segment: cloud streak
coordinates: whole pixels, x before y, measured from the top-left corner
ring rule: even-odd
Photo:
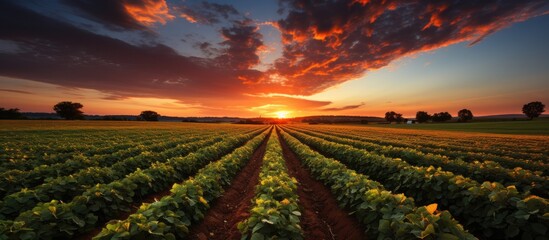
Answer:
[[[345,110],[356,109],[364,105],[364,103],[360,103],[362,104],[353,105],[349,105],[341,107],[325,108],[320,110],[325,111],[341,111]]]
[[[0,89],[0,91],[7,92],[15,93],[24,94],[33,94],[32,92],[19,90],[7,89]]]

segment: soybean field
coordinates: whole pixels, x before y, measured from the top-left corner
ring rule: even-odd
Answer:
[[[1,121],[0,129],[0,239],[273,239],[549,239],[549,136],[493,134],[353,126],[289,124],[275,125],[82,121]]]

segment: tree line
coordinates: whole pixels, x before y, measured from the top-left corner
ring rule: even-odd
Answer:
[[[435,113],[431,115],[425,111],[418,111],[416,114],[416,122],[421,123],[430,122],[428,121],[437,122],[444,122],[448,121],[452,119],[452,115],[447,112],[443,112]],[[522,112],[531,120],[534,118],[539,117],[545,110],[545,105],[538,101],[525,104],[522,109]],[[385,112],[385,120],[391,123],[393,122],[400,123],[408,121],[408,119],[403,118],[401,113],[397,113],[393,111]],[[471,110],[467,109],[462,109],[457,112],[458,122],[467,122],[472,120],[474,116]]]
[[[81,103],[66,101],[62,101],[53,106],[53,110],[61,117],[68,120],[75,120],[84,119],[84,113],[80,110],[84,107]],[[418,111],[416,114],[416,121],[422,123],[430,121],[435,122],[445,122],[452,119],[452,115],[447,112],[443,112],[435,113],[431,115],[424,111]],[[545,105],[538,101],[528,103],[523,106],[522,111],[530,120],[540,116],[545,110]],[[16,108],[8,109],[0,108],[0,119],[25,119],[25,116]],[[161,115],[154,111],[147,110],[142,112],[138,116],[137,120],[146,121],[158,121]],[[390,111],[385,114],[385,119],[389,122],[394,122],[398,123],[405,122],[409,119],[403,118],[401,113],[397,113],[393,111]],[[473,113],[468,109],[463,109],[457,112],[458,122],[465,122],[473,120]]]
[[[58,116],[67,120],[81,120],[85,119],[84,112],[80,110],[84,107],[81,103],[66,101],[61,102],[53,106],[53,110],[55,111]],[[17,108],[8,109],[0,108],[0,119],[27,119]],[[142,112],[137,118],[138,121],[158,121],[161,115],[154,111],[148,110]],[[105,115],[104,120],[117,120],[112,117],[106,116]]]

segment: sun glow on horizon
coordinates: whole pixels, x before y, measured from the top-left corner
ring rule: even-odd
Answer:
[[[288,115],[292,112],[286,111],[276,111],[278,112],[274,112],[274,115],[278,116],[277,117],[277,118],[282,119],[288,118]]]

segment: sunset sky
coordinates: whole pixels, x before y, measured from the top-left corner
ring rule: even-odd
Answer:
[[[166,116],[235,116],[246,117],[267,116],[346,115],[383,116],[386,111],[397,111],[411,118],[418,110],[432,112],[448,111],[455,116],[459,109],[468,108],[476,115],[520,113],[523,104],[533,101],[549,102],[549,0],[419,1],[362,0],[336,1],[248,0],[242,1],[135,0],[0,0],[0,108],[20,108],[24,112],[52,112],[53,105],[61,101],[82,102],[85,114],[138,114],[144,110],[152,110]]]

